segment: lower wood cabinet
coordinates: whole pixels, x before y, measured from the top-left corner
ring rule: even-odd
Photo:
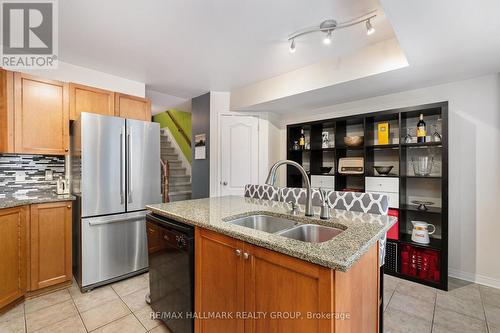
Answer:
[[[243,250],[241,241],[212,232],[196,228],[195,234],[195,312],[200,313],[235,313],[244,309],[244,263],[242,259]],[[196,320],[195,325],[195,332],[244,332],[244,320],[228,319]]]
[[[68,281],[71,281],[72,277],[72,202],[57,202],[55,203],[48,203],[31,205],[30,238],[30,291],[33,291]]]
[[[21,297],[25,294],[27,287],[27,265],[28,231],[27,226],[29,222],[29,206],[2,209],[0,211],[0,309]]]
[[[340,272],[266,249],[207,230],[197,228],[195,247],[195,312],[202,315],[209,313],[231,314],[233,319],[196,319],[195,328],[196,333],[227,332],[362,332],[378,332],[379,288],[378,245],[374,245],[362,259],[347,272]],[[344,318],[335,319],[335,313]],[[254,318],[243,318],[250,315]]]

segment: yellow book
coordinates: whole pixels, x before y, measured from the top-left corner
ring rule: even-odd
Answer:
[[[385,144],[389,144],[389,123],[379,123],[378,126],[378,144],[381,145]]]

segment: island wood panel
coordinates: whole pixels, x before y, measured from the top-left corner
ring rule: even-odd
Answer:
[[[150,100],[143,98],[119,93],[115,93],[115,115],[123,118],[140,120],[147,121],[151,121],[151,104]]]
[[[245,268],[245,311],[253,313],[265,313],[267,317],[246,321],[245,332],[259,333],[274,332],[306,333],[311,332],[333,332],[333,321],[327,319],[307,318],[308,312],[318,314],[326,314],[333,313],[333,273],[331,269],[319,266],[308,262],[253,245],[245,244],[245,253],[249,254]],[[294,316],[291,318],[272,318],[273,315]]]
[[[0,209],[0,300],[0,310],[11,303],[24,296],[27,288],[27,282],[28,230],[27,226],[29,222],[29,208],[26,206],[12,208]]]
[[[211,231],[195,228],[195,311],[200,314],[212,312],[237,314],[236,312],[244,310],[244,263],[241,256],[236,254],[237,250],[243,251],[243,242]],[[239,333],[244,332],[244,320],[232,319],[196,319],[195,324],[195,333],[213,333],[226,332]]]
[[[0,153],[15,153],[14,138],[14,105],[13,101],[14,93],[14,77],[12,72],[0,69]]]
[[[68,281],[72,280],[72,225],[71,202],[57,202],[55,203],[50,203],[31,205],[31,234],[30,232],[31,241],[30,248],[31,286],[30,290],[32,291],[51,286]]]
[[[350,269],[346,272],[335,271],[335,313],[350,313],[350,320],[339,320],[335,321],[335,332],[350,333],[366,332],[367,333],[379,331],[379,296],[380,292],[379,283],[379,248],[378,243],[371,247],[367,253]]]
[[[67,83],[51,80],[42,79],[29,75],[21,73],[14,73],[14,80],[15,136],[15,149],[16,153],[64,155],[69,151],[69,88]]]
[[[79,117],[81,112],[87,112],[110,116],[114,116],[115,111],[114,106],[115,99],[114,92],[87,86],[71,83],[69,84],[70,95],[70,120],[77,120]]]

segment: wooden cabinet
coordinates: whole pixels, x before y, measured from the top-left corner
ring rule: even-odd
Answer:
[[[196,228],[195,240],[195,273],[195,311],[199,313],[235,313],[244,309],[244,263],[242,259],[242,242],[213,232]],[[227,319],[199,320],[195,321],[195,331],[199,333],[204,332],[232,332],[236,333],[244,331],[244,322],[240,319]]]
[[[27,226],[29,222],[29,207],[25,206],[0,210],[0,304],[0,309],[24,295],[27,287],[27,259],[28,233]]]
[[[348,272],[340,272],[266,249],[210,231],[196,228],[195,245],[195,312],[200,313],[231,313],[234,319],[197,319],[194,330],[198,333],[225,332],[302,332],[378,332],[379,289],[378,244],[374,245]],[[252,314],[253,318],[237,319],[238,314]],[[334,313],[344,317],[343,319],[327,318]]]
[[[14,130],[15,138],[15,153],[45,154],[60,155],[66,154],[69,150],[69,133],[68,84],[62,82],[42,79],[29,75],[21,73],[14,73],[14,96],[15,126]]]
[[[130,119],[134,119],[146,121],[151,121],[151,102],[147,99],[143,98],[119,93],[115,93],[115,115],[121,117]]]
[[[50,203],[31,205],[30,250],[30,290],[32,291],[72,280],[72,202],[57,202],[55,203]]]
[[[13,101],[14,91],[14,76],[12,72],[0,69],[0,153],[14,153],[14,105]]]
[[[253,313],[281,313],[286,315],[291,314],[291,318],[265,320],[257,319],[247,321],[245,332],[331,332],[331,320],[307,319],[307,313],[332,313],[333,287],[332,270],[269,250],[244,243],[245,277],[245,311]],[[294,317],[300,312],[300,316]]]
[[[115,112],[114,105],[114,92],[72,83],[69,85],[70,97],[69,95],[70,108],[70,120],[77,120],[81,112],[87,112],[110,116],[114,116]]]

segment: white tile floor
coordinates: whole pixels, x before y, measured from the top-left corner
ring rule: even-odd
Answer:
[[[449,291],[446,292],[399,279],[386,275],[384,281],[384,332],[389,333],[465,333],[473,333],[477,332],[486,333],[500,333],[500,290],[452,278],[449,279]]]
[[[150,319],[151,308],[145,303],[144,297],[148,290],[148,275],[145,274],[96,289],[88,293],[81,293],[75,283],[69,288],[29,300],[0,316],[0,333],[53,332],[118,332],[122,333],[149,332],[157,333],[170,331],[159,321]],[[500,333],[500,290],[450,278],[449,286],[451,291],[445,292],[392,277],[386,275],[384,293],[384,320],[386,333],[460,333],[465,332]]]
[[[99,288],[87,293],[81,293],[75,282],[69,288],[28,300],[0,316],[0,333],[22,333],[31,332],[44,333],[65,332],[78,333],[97,332],[101,333],[108,332],[132,333],[147,332],[157,333],[170,331],[160,321],[150,319],[151,308],[145,303],[145,295],[149,292],[148,273]]]

